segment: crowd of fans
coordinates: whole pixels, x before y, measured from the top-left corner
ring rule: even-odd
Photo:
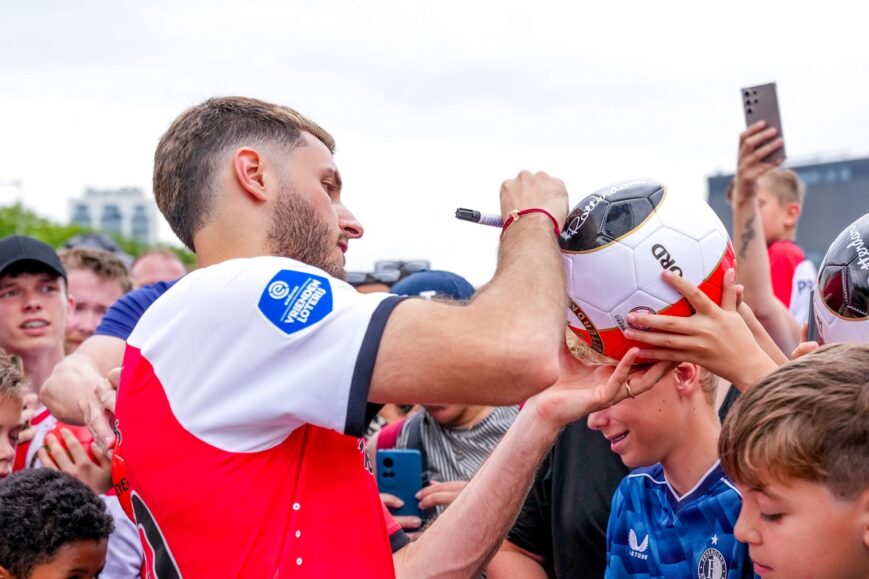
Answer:
[[[564,281],[551,221],[564,222],[568,195],[557,178],[525,172],[501,185],[501,209],[542,208],[504,228],[496,277],[481,289],[423,261],[380,261],[373,272],[343,272],[343,252],[364,230],[343,203],[330,134],[289,108],[244,98],[212,99],[183,113],[164,134],[155,157],[155,197],[175,232],[197,256],[199,267],[189,274],[173,252],[155,248],[129,264],[112,249],[73,245],[58,251],[35,239],[18,235],[0,239],[0,577],[446,577],[532,578],[536,577],[869,578],[869,343],[816,344],[804,337],[815,270],[794,241],[806,187],[795,173],[766,160],[783,142],[760,122],[742,133],[731,197],[738,270],[726,273],[722,304],[716,304],[679,276],[664,276],[691,303],[695,314],[675,321],[632,313],[647,364],[638,365],[636,347],[615,365],[600,362],[589,347],[564,332]],[[410,448],[421,456],[423,486],[416,495],[417,515],[392,515],[408,501],[376,486],[377,452]]]

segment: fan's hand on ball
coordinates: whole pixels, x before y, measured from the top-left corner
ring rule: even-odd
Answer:
[[[750,329],[737,309],[737,293],[735,281],[735,272],[732,268],[725,273],[722,302],[720,307],[695,286],[681,277],[664,271],[664,278],[689,301],[696,313],[689,317],[682,317],[636,313],[630,314],[628,320],[633,326],[649,328],[645,330],[628,329],[625,333],[628,338],[646,343],[654,348],[640,350],[640,356],[646,359],[696,363],[743,389],[749,387],[775,369],[777,365],[756,341]]]

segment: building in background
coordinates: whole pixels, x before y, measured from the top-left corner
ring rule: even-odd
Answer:
[[[155,202],[150,197],[146,197],[141,189],[132,187],[116,189],[101,189],[87,188],[81,198],[71,200],[69,206],[71,224],[92,228],[103,233],[118,234],[144,244],[153,245],[157,237],[157,210]]]
[[[807,257],[818,265],[823,258],[830,244],[841,231],[860,216],[869,212],[869,158],[863,158],[787,166],[798,173],[807,186],[807,192],[797,232],[797,243],[806,253]],[[733,175],[714,175],[708,178],[709,204],[722,220],[730,233],[732,231],[732,212],[726,197],[726,192]]]

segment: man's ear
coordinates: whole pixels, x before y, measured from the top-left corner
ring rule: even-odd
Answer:
[[[789,227],[794,227],[799,220],[801,213],[801,205],[796,202],[789,202],[785,207],[785,224]]]
[[[267,201],[268,197],[266,191],[264,168],[265,160],[259,152],[249,147],[242,147],[235,152],[233,156],[233,166],[235,177],[241,189],[256,201]]]
[[[859,514],[860,520],[860,527],[862,534],[863,542],[865,547],[869,548],[869,490],[864,490],[858,497],[856,504],[856,509]]]
[[[676,382],[676,387],[677,393],[681,396],[691,395],[699,386],[700,368],[696,365],[691,363],[683,362],[678,365],[674,371]]]

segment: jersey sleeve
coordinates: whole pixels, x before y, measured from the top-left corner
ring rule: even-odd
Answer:
[[[771,280],[774,294],[785,306],[790,307],[796,267],[804,260],[804,254],[794,243],[783,241],[778,241],[771,244],[768,248]]]
[[[551,500],[552,454],[550,453],[539,468],[532,486],[517,518],[507,536],[509,541],[524,550],[544,558],[544,566],[548,568],[552,565],[553,552],[552,543]]]
[[[618,537],[624,535],[623,525],[625,524],[624,518],[625,502],[624,492],[627,492],[627,478],[620,485],[614,494],[611,506],[610,516],[608,521],[606,537],[606,544],[607,562],[605,579],[617,579],[626,575],[627,571],[618,553],[620,549],[616,542]]]
[[[170,287],[175,284],[171,282],[160,282],[139,288],[123,296],[110,307],[95,331],[95,335],[102,335],[116,337],[126,341],[144,312]]]
[[[188,274],[146,312],[129,341],[151,363],[175,416],[188,431],[210,444],[234,452],[255,452],[280,444],[298,427],[308,424],[355,436],[364,434],[368,392],[383,329],[399,298],[388,294],[359,294],[351,286],[316,269],[285,258],[263,257],[225,262]]]

